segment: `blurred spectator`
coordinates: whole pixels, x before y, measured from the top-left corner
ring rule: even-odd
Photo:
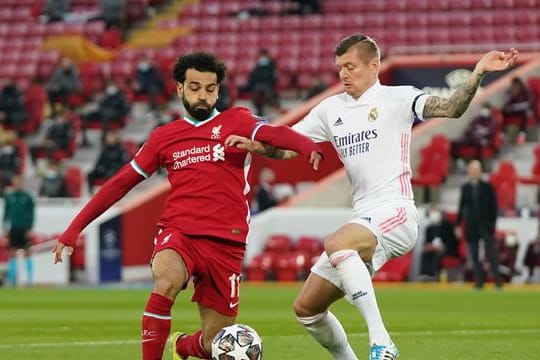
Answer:
[[[259,183],[256,189],[256,202],[255,207],[256,212],[261,212],[269,208],[276,206],[278,202],[273,192],[272,185],[275,180],[275,173],[272,169],[268,168],[262,168],[259,177]]]
[[[321,93],[325,90],[326,90],[328,86],[321,76],[319,75],[321,74],[313,74],[312,77],[312,84],[306,93],[305,100],[312,98],[312,97]]]
[[[535,267],[540,267],[540,232],[529,244],[527,248],[524,260],[524,264],[528,269],[528,273],[529,271],[527,282],[531,282],[533,278],[534,272]]]
[[[216,109],[221,112],[225,111],[226,110],[232,106],[233,101],[232,97],[231,92],[226,82],[222,82],[219,87],[218,98],[217,102],[216,103]]]
[[[294,12],[295,13],[302,15],[312,14],[321,12],[320,11],[320,7],[319,0],[293,0],[293,3],[295,3]]]
[[[504,117],[513,116],[521,118],[520,130],[525,132],[527,118],[534,115],[534,105],[533,98],[531,93],[523,81],[519,78],[515,76],[512,80],[506,96],[506,100],[501,110],[504,116]]]
[[[24,97],[15,83],[12,78],[5,79],[0,97],[0,123],[13,126],[19,135],[22,135],[22,126],[28,118],[26,110]]]
[[[429,214],[429,224],[426,229],[426,235],[423,252],[421,258],[420,275],[428,279],[432,279],[438,281],[441,268],[441,262],[444,256],[453,256],[458,257],[458,249],[459,245],[458,240],[455,234],[453,223],[449,221],[443,213],[436,209],[432,209]]]
[[[104,20],[108,29],[113,28],[117,28],[122,30],[122,32],[125,31],[126,23],[126,0],[100,0],[99,5],[100,15],[100,19]]]
[[[158,107],[157,101],[157,97],[164,92],[165,87],[158,68],[153,63],[149,56],[145,56],[138,61],[135,77],[132,83],[132,88],[135,94],[140,95],[148,95],[150,103],[151,110],[157,111]]]
[[[2,132],[0,135],[0,196],[3,196],[5,188],[10,185],[13,179],[17,174],[22,160],[21,155],[14,144],[16,136],[11,132]]]
[[[465,237],[468,243],[470,255],[473,263],[474,271],[475,288],[479,289],[483,288],[485,281],[483,268],[479,258],[479,244],[482,239],[486,258],[489,262],[495,283],[498,288],[502,288],[502,280],[499,272],[497,255],[495,250],[494,235],[498,210],[495,190],[491,184],[482,180],[482,165],[478,160],[474,160],[469,163],[467,168],[468,178],[468,182],[462,186],[458,209],[459,209],[455,231],[458,238],[461,237],[461,222],[464,221],[465,225]]]
[[[70,0],[47,0],[44,6],[42,13],[43,15],[41,19],[45,22],[50,22],[63,21],[66,14],[70,8]]]
[[[266,49],[261,49],[255,66],[251,72],[248,79],[248,83],[241,87],[239,91],[248,92],[251,94],[253,104],[256,109],[257,116],[264,116],[264,109],[267,104],[273,107],[278,107],[278,95],[275,90],[278,78],[277,69],[275,61]]]
[[[482,148],[490,146],[495,137],[497,127],[495,118],[493,114],[491,104],[487,103],[483,103],[482,107],[478,116],[472,120],[462,137],[458,140],[452,141],[452,153],[454,158],[457,158],[458,149],[462,146],[471,146],[475,148],[475,158],[480,159],[482,158]]]
[[[69,120],[67,112],[62,108],[56,112],[56,113],[45,132],[45,137],[41,143],[32,145],[30,147],[30,153],[33,164],[36,165],[37,159],[40,152],[45,151],[49,160],[53,158],[55,150],[69,151],[70,144],[74,135],[74,130],[71,121]]]
[[[70,58],[64,57],[53,73],[46,85],[47,90],[52,109],[54,116],[55,106],[56,102],[60,101],[64,106],[67,105],[69,96],[80,92],[82,88],[81,81],[76,67]]]
[[[61,171],[60,162],[53,159],[48,161],[47,167],[42,177],[42,180],[39,192],[39,196],[44,197],[68,197],[66,182],[64,175]]]
[[[113,131],[109,131],[106,135],[105,142],[95,166],[93,170],[87,175],[87,179],[90,193],[93,193],[93,188],[97,179],[106,180],[113,176],[121,167],[129,161],[129,154],[121,142],[117,132]]]
[[[111,81],[108,82],[104,96],[99,103],[98,108],[94,111],[82,115],[83,127],[83,145],[88,145],[88,142],[86,134],[86,130],[88,122],[93,121],[100,121],[102,126],[102,141],[105,141],[105,135],[108,131],[111,124],[121,124],[124,117],[128,115],[130,108],[125,96],[123,92]]]
[[[17,265],[16,252],[23,249],[26,260],[27,281],[28,285],[32,285],[33,275],[33,262],[30,256],[29,245],[29,235],[34,223],[35,207],[34,199],[24,188],[24,182],[22,176],[15,176],[13,179],[13,191],[9,193],[5,196],[4,206],[3,229],[8,234],[9,246],[8,275],[9,283],[14,287],[17,283]]]

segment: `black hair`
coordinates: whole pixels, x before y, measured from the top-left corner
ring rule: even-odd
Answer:
[[[336,47],[334,54],[336,56],[341,56],[347,52],[351,48],[356,46],[361,47],[362,51],[362,55],[364,55],[366,62],[374,58],[380,59],[380,50],[375,40],[374,40],[368,36],[361,34],[353,34],[341,40]]]
[[[199,51],[180,56],[175,63],[173,70],[173,77],[177,82],[182,83],[185,81],[187,69],[194,69],[200,72],[208,72],[215,73],[217,77],[217,83],[220,84],[224,79],[226,71],[226,66],[216,55],[206,52]]]

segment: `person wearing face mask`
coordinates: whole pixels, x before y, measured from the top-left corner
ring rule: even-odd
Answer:
[[[473,147],[475,150],[475,154],[474,158],[478,159],[482,159],[482,152],[483,148],[491,146],[495,138],[497,130],[496,120],[493,114],[491,103],[483,103],[478,116],[474,118],[460,139],[452,142],[451,146],[453,157],[457,159],[461,147]]]
[[[82,86],[78,71],[75,65],[71,59],[67,57],[64,57],[59,65],[55,70],[46,85],[46,87],[53,114],[53,117],[56,108],[55,104],[59,101],[61,104],[66,105],[69,96],[73,94],[77,94],[81,92]]]
[[[15,138],[15,134],[11,132],[6,132],[0,131],[0,196],[3,196],[5,188],[10,185],[13,179],[17,174],[22,160],[21,155],[18,150],[14,145]]]
[[[259,116],[264,116],[265,107],[266,105],[277,106],[278,102],[278,95],[275,89],[278,78],[277,67],[274,60],[266,49],[261,49],[255,66],[249,76],[247,84],[240,88],[240,91],[245,92],[250,92],[253,104],[256,109],[256,114]]]
[[[136,69],[135,78],[133,81],[132,88],[136,95],[148,95],[151,110],[157,112],[158,108],[157,97],[164,92],[165,87],[159,70],[153,65],[150,57],[144,56],[138,63]]]
[[[8,78],[4,81],[4,85],[0,94],[0,123],[13,126],[19,135],[23,134],[22,126],[28,120],[25,104],[25,100],[19,89],[13,79]]]
[[[114,123],[118,127],[124,123],[124,119],[128,114],[131,109],[123,92],[122,92],[111,79],[107,84],[104,96],[99,103],[97,110],[82,115],[83,128],[82,135],[83,140],[82,145],[87,146],[89,145],[86,134],[86,130],[89,122],[99,122],[102,129],[102,142],[104,142],[106,134]]]
[[[458,240],[455,234],[453,225],[440,210],[432,209],[429,213],[429,224],[426,228],[424,247],[421,257],[420,276],[426,279],[438,281],[441,267],[441,262],[444,256],[458,256]]]
[[[68,196],[65,178],[61,170],[60,163],[56,160],[52,159],[48,161],[47,167],[42,176],[42,180],[39,192],[39,196],[44,197],[48,197],[52,198],[57,197],[66,197]]]

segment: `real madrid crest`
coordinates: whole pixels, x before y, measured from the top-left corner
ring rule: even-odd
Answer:
[[[378,116],[378,109],[374,107],[373,109],[372,107],[368,115],[368,120],[369,122],[373,122],[377,120]]]

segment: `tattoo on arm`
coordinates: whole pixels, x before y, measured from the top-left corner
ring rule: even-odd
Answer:
[[[442,117],[458,118],[465,112],[475,95],[483,76],[473,73],[465,83],[458,87],[448,99],[437,96],[429,96],[424,107],[423,118]]]
[[[297,153],[293,151],[281,149],[272,146],[267,144],[264,144],[265,151],[263,155],[269,158],[283,160],[292,158],[297,156]]]

